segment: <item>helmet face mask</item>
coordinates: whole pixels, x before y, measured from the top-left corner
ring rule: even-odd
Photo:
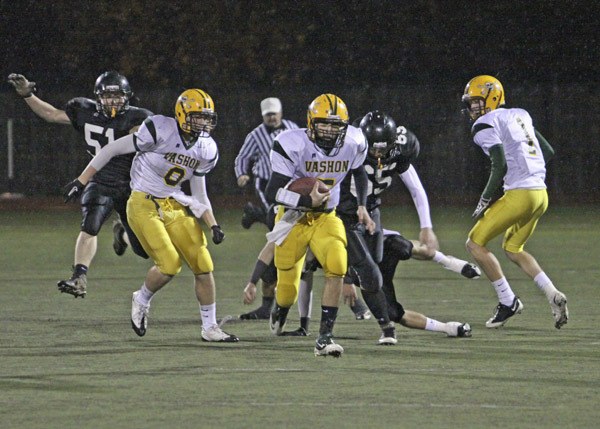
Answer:
[[[217,116],[214,112],[205,112],[191,112],[187,114],[185,124],[181,129],[195,137],[206,137],[210,135],[216,126],[217,122]]]
[[[175,113],[176,119],[181,130],[193,138],[206,137],[210,136],[217,124],[217,115],[214,109],[214,103],[209,94],[199,89],[190,89],[183,92],[178,98],[175,108]]]
[[[471,120],[475,120],[481,116],[494,110],[505,104],[504,92],[503,87],[499,80],[491,76],[485,75],[480,75],[470,80],[466,86],[461,100],[465,107],[462,112],[467,114]]]
[[[98,93],[98,102],[100,103],[103,113],[107,116],[113,118],[124,111],[126,106],[128,106],[129,97],[122,91],[117,91],[108,90]]]
[[[97,110],[108,118],[114,118],[122,113],[129,108],[129,101],[133,94],[128,81],[124,76],[114,71],[110,71],[104,73],[97,78],[94,88],[94,93],[96,97],[96,102]]]
[[[321,151],[330,156],[334,156],[343,145],[349,121],[348,111],[344,102],[338,97],[332,94],[322,94],[314,100],[309,106],[307,113],[307,134],[309,138]]]
[[[316,145],[325,150],[331,150],[337,147],[341,147],[345,136],[348,124],[341,120],[333,120],[315,119],[312,125],[314,141]]]
[[[366,137],[368,146],[368,156],[379,160],[388,158],[392,150],[397,144],[397,127],[395,121],[388,115],[379,111],[374,111],[366,114],[360,122],[360,127]]]
[[[368,155],[373,158],[386,159],[395,143],[383,142],[375,142],[369,145]]]

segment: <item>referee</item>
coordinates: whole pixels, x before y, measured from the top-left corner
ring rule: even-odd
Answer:
[[[262,100],[260,104],[263,123],[258,126],[247,135],[238,155],[235,160],[235,170],[238,186],[243,187],[247,185],[250,180],[250,170],[254,178],[254,190],[260,202],[259,207],[249,202],[245,205],[241,223],[245,229],[249,229],[254,222],[261,222],[271,229],[274,221],[273,216],[267,216],[270,210],[270,206],[265,197],[264,192],[268,181],[271,175],[270,152],[273,146],[273,142],[277,135],[286,130],[299,128],[296,123],[286,119],[282,119],[282,104],[278,98],[272,97]]]

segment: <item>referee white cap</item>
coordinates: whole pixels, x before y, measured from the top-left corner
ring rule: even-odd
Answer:
[[[282,110],[282,105],[280,99],[273,97],[262,100],[260,104],[261,110],[263,116],[272,113],[280,113]]]

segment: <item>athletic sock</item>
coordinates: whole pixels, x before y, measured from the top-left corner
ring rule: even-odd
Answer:
[[[308,331],[308,330],[310,319],[309,317],[300,317],[300,327],[304,329],[307,333]]]
[[[432,260],[440,264],[444,265],[448,265],[449,261],[449,259],[446,255],[439,251],[436,251]]]
[[[208,305],[200,305],[200,312],[202,324],[203,328],[207,329],[213,326],[217,325],[216,316],[216,302]]]
[[[82,275],[86,275],[88,271],[88,266],[81,264],[76,264],[73,269],[73,275],[74,277],[78,277]]]
[[[463,268],[467,261],[465,261],[449,255],[446,255],[438,251],[437,250],[433,258],[434,261],[442,265],[444,268],[460,274]]]
[[[150,302],[154,294],[154,293],[149,290],[144,283],[141,288],[140,288],[138,292],[139,292],[136,296],[135,300],[140,304],[145,305],[150,305]]]
[[[506,278],[502,277],[498,280],[491,282],[497,294],[500,303],[507,306],[511,306],[514,300],[515,295],[510,286]]]
[[[264,297],[263,295],[262,302],[262,307],[267,309],[270,310],[272,306],[274,299],[274,297]]]
[[[279,326],[283,326],[286,323],[288,314],[290,309],[290,307],[283,307],[276,303],[275,301],[275,310],[278,314],[278,318]]]
[[[434,319],[426,318],[426,323],[425,330],[429,331],[442,332],[446,332],[446,323],[440,322]]]
[[[337,315],[338,307],[322,306],[321,319],[319,334],[321,335],[326,334],[332,334],[333,329]]]
[[[546,296],[549,301],[553,300],[554,295],[557,291],[557,290],[548,276],[544,272],[540,272],[534,279],[534,281],[537,286]]]

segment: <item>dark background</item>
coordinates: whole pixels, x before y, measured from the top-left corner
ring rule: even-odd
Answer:
[[[487,179],[488,163],[480,150],[472,144],[467,123],[460,114],[460,97],[467,81],[477,74],[491,74],[503,81],[508,104],[528,109],[536,125],[558,152],[549,167],[548,182],[551,199],[562,203],[598,201],[600,197],[600,115],[595,105],[600,96],[598,67],[599,49],[597,29],[600,7],[591,1],[344,1],[280,1],[266,2],[220,1],[171,2],[157,1],[1,1],[0,34],[3,82],[10,72],[22,73],[38,84],[38,96],[61,109],[72,96],[92,96],[93,82],[102,71],[114,69],[127,76],[137,96],[133,103],[158,113],[171,115],[175,99],[184,88],[200,87],[214,98],[220,122],[214,136],[220,146],[221,161],[208,180],[213,201],[218,204],[218,193],[234,199],[247,192],[236,187],[232,164],[246,134],[261,122],[259,101],[268,96],[281,97],[285,116],[304,126],[306,106],[319,94],[331,91],[346,101],[353,119],[375,108],[387,111],[401,124],[417,133],[423,149],[416,166],[434,204],[474,204]],[[0,84],[0,193],[8,189],[30,195],[60,195],[60,187],[77,175],[88,161],[81,138],[70,127],[46,123],[34,115],[7,83]],[[10,184],[6,177],[6,122],[14,119],[16,179]]]

